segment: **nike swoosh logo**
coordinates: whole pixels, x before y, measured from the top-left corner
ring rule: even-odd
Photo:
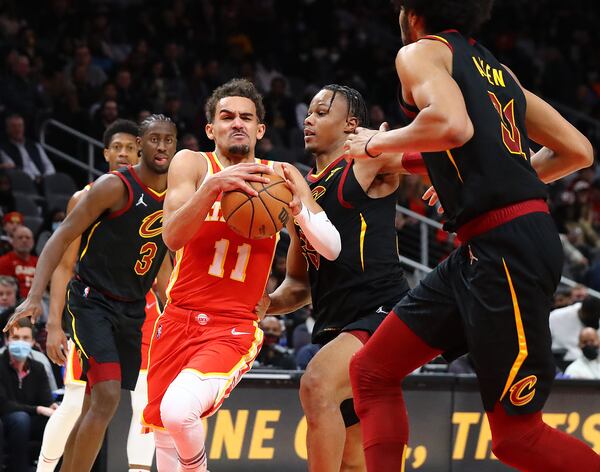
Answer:
[[[231,330],[231,334],[235,336],[244,335],[252,334],[249,332],[241,332],[236,330],[238,329],[234,328]]]
[[[156,305],[155,301],[154,303],[148,304],[145,305],[145,308],[146,310],[150,309]]]
[[[376,313],[385,314],[389,313],[382,308],[384,307],[379,307],[376,311]]]

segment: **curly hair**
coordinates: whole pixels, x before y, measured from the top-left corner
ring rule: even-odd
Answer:
[[[426,28],[428,33],[434,33],[449,29],[455,29],[459,31],[464,35],[468,36],[478,31],[482,24],[486,22],[490,17],[494,0],[397,0],[398,6],[405,9],[407,12],[411,11],[424,19]]]
[[[328,84],[321,89],[328,90],[333,92],[330,105],[332,104],[337,94],[339,93],[344,96],[348,104],[348,117],[351,116],[357,118],[359,126],[368,126],[368,116],[367,107],[363,97],[358,91],[350,87],[336,84]]]
[[[265,110],[262,97],[253,83],[245,79],[233,79],[216,88],[208,99],[205,106],[206,118],[209,123],[213,123],[215,117],[217,104],[222,98],[235,96],[236,97],[242,97],[250,99],[255,105],[259,123],[263,123],[265,116]]]
[[[132,135],[136,137],[139,135],[139,129],[137,124],[132,121],[122,119],[118,119],[107,127],[103,135],[103,143],[105,148],[108,149],[115,134],[120,133],[124,133]]]

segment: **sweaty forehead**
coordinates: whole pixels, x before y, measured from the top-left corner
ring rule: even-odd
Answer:
[[[335,97],[332,104],[332,99],[334,96],[334,92],[330,90],[324,89],[316,94],[313,98],[310,105],[311,108],[314,108],[320,105],[323,105],[329,108],[331,104],[331,109],[334,109],[338,107],[346,107],[346,101],[344,95],[340,93],[335,93]]]
[[[233,96],[225,97],[219,100],[217,104],[216,110],[217,114],[223,111],[234,112],[232,113],[240,114],[244,113],[246,114],[250,113],[254,115],[256,114],[256,108],[254,102],[250,99],[245,97]]]

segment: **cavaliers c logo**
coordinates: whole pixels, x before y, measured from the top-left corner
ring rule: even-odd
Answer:
[[[318,200],[326,191],[326,187],[320,185],[311,190],[313,191],[311,192],[314,199],[314,200]]]
[[[535,386],[537,382],[537,377],[534,375],[530,375],[515,383],[510,389],[510,400],[512,404],[519,407],[528,404],[534,398],[535,394]]]
[[[142,223],[139,229],[139,235],[144,238],[152,238],[161,234],[162,230],[163,210],[158,210],[143,219]]]

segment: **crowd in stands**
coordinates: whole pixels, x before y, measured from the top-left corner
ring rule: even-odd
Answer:
[[[388,0],[223,0],[177,0],[146,2],[139,0],[47,0],[42,10],[36,0],[0,0],[0,118],[4,126],[0,126],[0,327],[4,326],[15,306],[28,292],[42,246],[64,218],[68,197],[87,182],[85,174],[48,155],[40,143],[40,128],[45,119],[54,118],[100,141],[106,127],[121,117],[141,121],[151,113],[164,113],[177,123],[180,147],[195,150],[212,149],[204,131],[204,103],[214,88],[235,76],[253,80],[265,98],[267,133],[257,149],[261,157],[295,163],[306,170],[313,164],[303,148],[303,121],[310,98],[323,85],[336,82],[357,88],[366,98],[372,128],[387,120],[393,127],[402,125],[397,103],[397,81],[393,59],[401,44],[396,15]],[[600,55],[593,53],[599,36],[600,9],[578,8],[579,2],[506,0],[496,4],[493,20],[486,25],[479,38],[520,77],[522,84],[551,101],[599,147],[600,134]],[[582,284],[572,289],[560,286],[550,320],[559,376],[600,379],[599,338],[600,300],[588,294],[584,285],[600,292],[600,168],[596,166],[550,185],[550,204],[565,250],[564,274]],[[0,340],[0,370],[0,448],[0,457],[6,441],[14,452],[10,470],[20,470],[27,453],[13,446],[35,438],[55,406],[53,395],[61,385],[60,373],[44,357],[44,317],[35,327],[23,322],[15,332]],[[256,367],[302,370],[319,347],[309,342],[314,320],[309,306],[281,319],[267,316],[261,323],[266,339]],[[405,176],[398,203],[417,214],[440,222],[440,215],[420,199],[429,184],[418,176]],[[402,255],[420,261],[421,227],[418,219],[398,213],[396,223]],[[441,230],[428,229],[429,267],[444,259],[460,241]],[[84,149],[64,136],[50,133],[46,138],[63,151],[86,160]],[[273,290],[285,277],[285,244],[275,259],[268,289]],[[468,357],[443,368],[452,373],[473,373]],[[99,171],[107,170],[99,152],[94,164]],[[14,384],[39,385],[26,394]]]

